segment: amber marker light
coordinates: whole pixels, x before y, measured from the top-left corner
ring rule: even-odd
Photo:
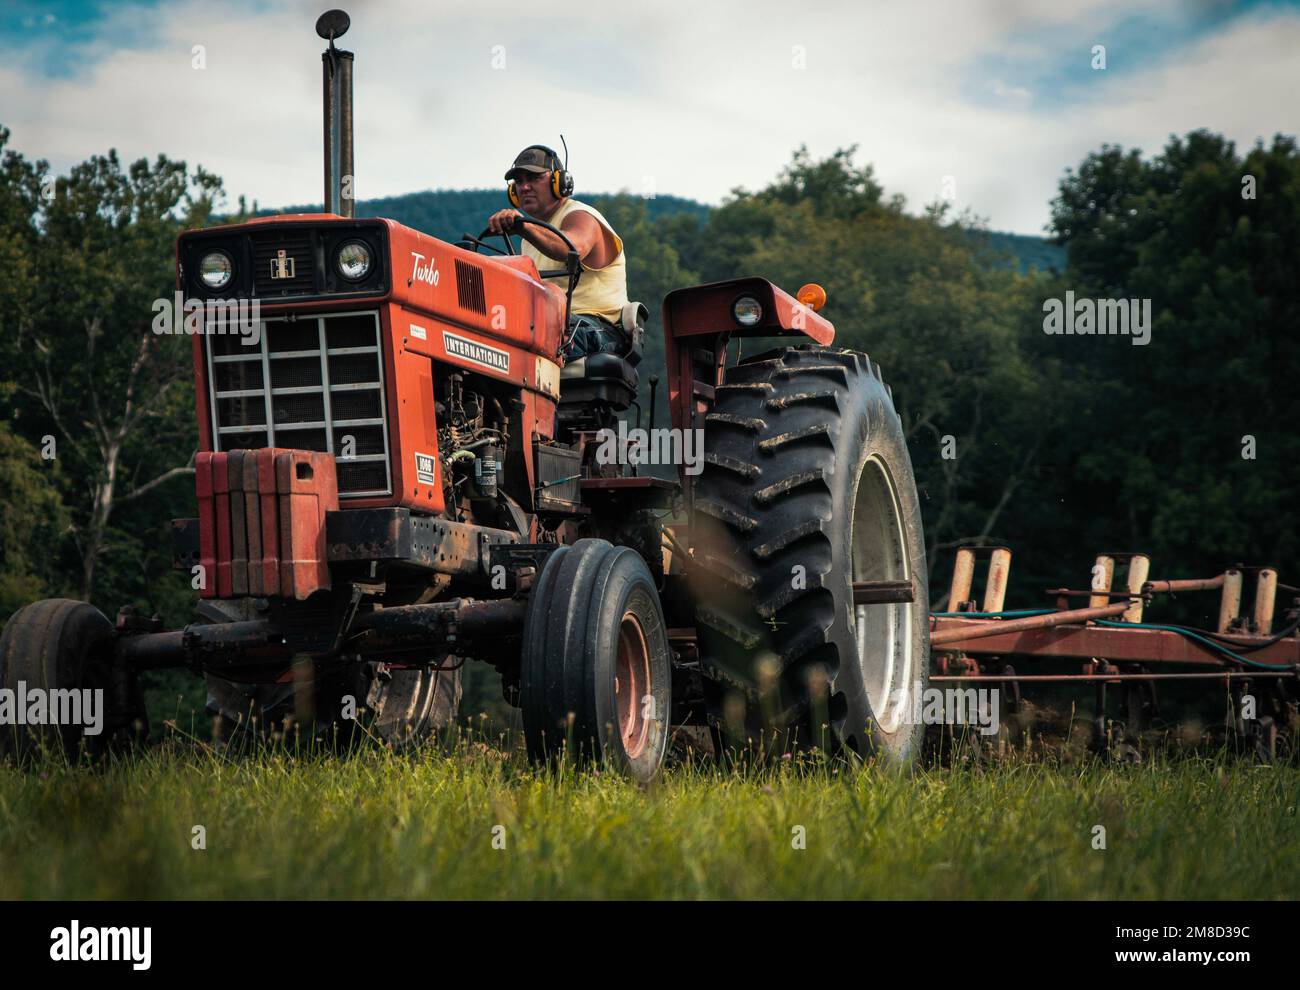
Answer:
[[[823,308],[827,300],[827,294],[823,287],[815,283],[807,283],[799,289],[796,296],[797,300],[807,306],[815,312]]]

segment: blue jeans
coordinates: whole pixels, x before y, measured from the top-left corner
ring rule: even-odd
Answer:
[[[594,314],[571,314],[568,331],[571,335],[571,340],[565,352],[567,360],[574,360],[591,354],[602,353],[626,354],[630,346],[630,342],[622,328]]]

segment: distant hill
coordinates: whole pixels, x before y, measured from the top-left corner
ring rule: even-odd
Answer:
[[[457,241],[465,232],[476,236],[485,228],[486,218],[494,212],[510,205],[503,188],[465,190],[432,190],[370,200],[358,200],[357,216],[385,216],[442,240]],[[663,195],[645,200],[650,218],[687,213],[696,214],[702,219],[708,215],[710,208],[706,205],[682,197]],[[317,211],[322,207],[315,205],[260,211],[260,215]],[[609,195],[605,193],[585,193],[583,199],[593,203]]]
[[[1063,271],[1066,263],[1066,253],[1064,248],[1045,238],[1029,235],[988,231],[971,235],[977,239],[984,238],[987,246],[993,254],[1003,256],[1003,262],[995,262],[995,267],[1008,268],[1016,263],[1023,274],[1033,267],[1044,272],[1050,270]]]
[[[508,205],[503,188],[463,190],[429,190],[389,197],[358,201],[357,215],[386,217],[446,241],[457,241],[465,232],[476,236],[484,229],[486,218],[495,211]],[[1017,266],[1023,273],[1031,268],[1064,270],[1065,250],[1042,237],[1009,233],[988,232],[972,234],[989,250],[990,263],[997,268]],[[669,195],[659,195],[645,201],[650,219],[686,213],[705,219],[712,208],[691,199]],[[260,215],[320,211],[319,204],[258,211]],[[583,196],[594,203],[612,194],[588,193]]]

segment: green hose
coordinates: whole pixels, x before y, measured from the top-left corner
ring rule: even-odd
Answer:
[[[1121,622],[1106,620],[1095,620],[1102,626],[1122,628],[1141,628],[1176,632],[1187,638],[1211,647],[1237,662],[1257,669],[1282,671],[1292,669],[1292,665],[1278,665],[1261,663],[1242,656],[1222,645],[1189,629],[1173,625]]]

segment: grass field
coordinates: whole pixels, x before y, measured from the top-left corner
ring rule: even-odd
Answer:
[[[178,739],[99,768],[0,766],[0,898],[804,898],[1291,899],[1300,896],[1300,770],[1294,763],[1266,766],[1226,755],[1155,760],[1136,767],[1024,757],[989,766],[933,767],[909,779],[820,759],[789,760],[764,769],[724,770],[688,759],[647,790],[594,771],[535,771],[518,756],[467,739],[405,755],[372,748],[345,755],[266,751],[235,760]],[[195,825],[205,828],[206,849],[192,848]],[[1097,825],[1105,827],[1105,849],[1094,849]]]

